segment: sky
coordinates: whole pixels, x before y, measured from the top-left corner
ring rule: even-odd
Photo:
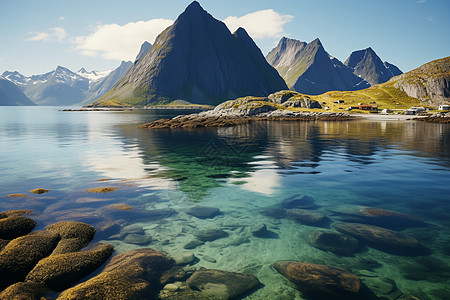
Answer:
[[[216,18],[225,22],[232,32],[240,26],[245,28],[265,55],[274,48],[282,36],[308,42],[318,37],[329,54],[344,62],[353,51],[372,47],[382,60],[395,64],[404,72],[411,70],[427,62],[450,55],[450,0],[250,0],[198,0],[202,7]],[[88,71],[113,69],[119,66],[122,60],[134,60],[142,43],[146,41],[153,43],[157,35],[174,21],[192,1],[188,0],[34,0],[0,0],[0,74],[6,71],[17,71],[27,76],[46,73],[60,65],[76,71],[83,67]]]

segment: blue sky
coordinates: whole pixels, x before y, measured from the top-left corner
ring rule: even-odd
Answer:
[[[329,54],[343,61],[355,50],[372,47],[382,59],[395,64],[405,72],[432,60],[450,55],[450,1],[446,0],[274,0],[230,0],[226,1],[200,0],[200,4],[217,19],[224,20],[229,27],[243,26],[249,32],[265,55],[274,47],[282,36],[309,42],[318,37]],[[161,30],[172,23],[191,1],[179,0],[154,1],[150,0],[26,0],[18,1],[0,0],[0,74],[7,70],[16,70],[26,75],[40,74],[50,71],[61,65],[75,71],[84,66],[87,70],[105,70],[117,67],[122,59],[132,59],[138,52],[140,44],[146,40],[153,43],[155,37]]]

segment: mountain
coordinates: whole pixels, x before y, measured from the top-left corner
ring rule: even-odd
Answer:
[[[239,28],[233,35],[224,23],[214,18],[202,8],[198,2],[193,1],[177,19],[174,24],[159,34],[150,50],[132,66],[126,75],[108,94],[92,104],[92,106],[111,105],[132,105],[167,104],[174,100],[180,99],[199,104],[217,104],[226,100],[248,95],[259,96],[265,96],[276,91],[286,89],[286,85],[275,69],[266,62],[262,53],[244,29]]]
[[[408,96],[413,97],[432,105],[449,104],[450,102],[450,56],[445,58],[439,59],[425,64],[413,70],[393,78],[387,82],[396,88],[406,93]]]
[[[357,90],[369,87],[369,83],[355,75],[350,69],[337,59],[329,55],[318,38],[309,43],[283,37],[278,44],[266,57],[270,65],[277,69],[279,73],[285,80],[289,88],[301,93],[313,95],[321,94],[333,90]]]
[[[2,76],[0,76],[0,106],[32,106],[37,105],[31,101],[14,83]]]
[[[140,50],[138,54],[135,59],[135,63],[136,62],[140,59],[149,51],[152,46],[149,42],[145,41],[141,46]]]
[[[372,85],[386,82],[391,78],[398,75],[403,74],[396,66],[386,62],[383,63],[382,61],[372,48],[369,48],[352,52],[344,64],[352,70],[354,74],[359,76],[364,79]]]
[[[101,97],[111,90],[114,85],[121,79],[124,77],[133,64],[131,61],[122,61],[119,67],[114,70],[104,77],[97,81],[92,83],[88,91],[86,91],[85,96],[81,104],[87,104]]]

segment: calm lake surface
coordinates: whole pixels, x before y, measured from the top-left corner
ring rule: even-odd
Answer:
[[[195,266],[254,274],[265,286],[244,299],[305,299],[283,277],[271,268],[271,264],[280,260],[293,260],[341,267],[354,273],[379,296],[394,299],[403,294],[411,294],[421,299],[450,299],[450,125],[407,121],[295,122],[264,122],[228,128],[214,128],[163,130],[137,129],[139,124],[192,111],[159,110],[112,112],[63,112],[54,107],[0,107],[0,210],[28,208],[34,210],[39,229],[60,220],[72,220],[90,223],[98,229],[112,222],[126,229],[141,227],[140,240],[127,239],[126,235],[99,230],[95,240],[114,244],[117,253],[142,247],[151,247],[174,256],[192,251],[198,259]],[[343,221],[364,223],[387,227],[417,239],[424,251],[416,252],[386,250],[378,245],[364,245],[352,255],[341,255],[314,247],[311,238],[318,230],[337,232],[332,225]],[[326,215],[326,221],[319,224],[304,224],[284,215],[287,198],[296,199],[302,195],[313,197],[313,205],[306,210]],[[406,219],[418,222],[402,223],[389,224],[361,215],[361,206],[389,210],[409,215]],[[204,243],[188,250],[184,248],[201,230],[222,228],[228,236]],[[187,213],[189,209],[199,205],[220,208],[220,215],[203,220]],[[119,188],[114,192],[103,194],[87,193],[86,188],[106,186]],[[258,238],[251,231],[265,223],[270,235]],[[33,188],[46,188],[52,191],[39,195],[28,193]],[[6,196],[15,193],[28,194],[28,198],[12,198]]]

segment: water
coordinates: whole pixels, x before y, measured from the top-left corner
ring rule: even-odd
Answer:
[[[150,247],[175,255],[190,250],[200,259],[195,266],[249,273],[256,276],[265,286],[245,299],[303,299],[302,294],[271,268],[271,264],[279,260],[294,260],[342,267],[360,276],[379,296],[394,299],[403,293],[412,294],[421,299],[450,299],[450,126],[446,124],[429,124],[411,121],[291,122],[265,122],[229,128],[212,128],[165,130],[138,130],[138,125],[154,120],[179,114],[184,111],[164,110],[110,112],[63,112],[54,107],[0,107],[0,210],[28,208],[33,210],[41,228],[60,220],[73,220],[86,222],[98,227],[112,221],[121,226],[140,225],[153,240],[143,245],[125,243],[123,234],[110,237],[107,232],[97,234],[96,241],[105,241],[115,246],[117,252],[143,247]],[[366,247],[351,256],[342,256],[310,246],[310,234],[317,230],[334,230],[330,223],[341,221],[361,205],[396,211],[420,218],[425,222],[420,226],[406,226],[396,229],[416,238],[427,251],[420,253],[397,253]],[[283,200],[297,194],[304,194],[314,198],[316,206],[311,211],[324,213],[329,219],[329,224],[309,226],[273,213]],[[206,228],[223,228],[229,236],[187,250],[183,248],[199,230]],[[220,208],[221,214],[211,219],[200,219],[185,213],[196,204]],[[265,224],[274,235],[266,238],[254,237],[251,232],[255,226]],[[86,193],[87,188],[104,186],[119,187],[118,191],[105,194]],[[38,187],[50,189],[49,193],[38,195],[30,194],[29,190]],[[5,196],[14,193],[26,193],[28,198],[11,198]],[[125,204],[133,208],[126,211],[114,208],[113,204]]]

